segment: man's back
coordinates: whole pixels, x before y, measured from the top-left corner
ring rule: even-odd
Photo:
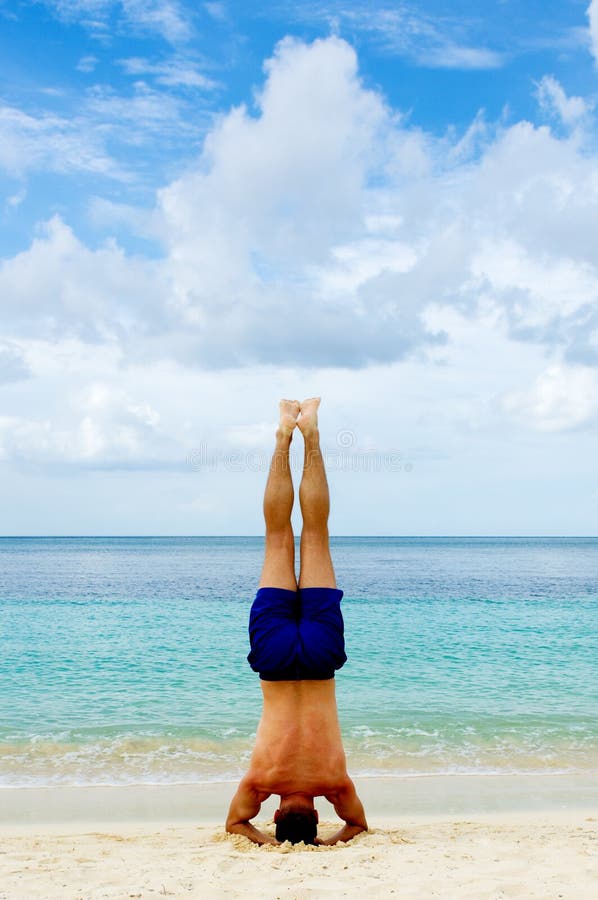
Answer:
[[[324,796],[339,789],[347,779],[346,765],[337,712],[334,679],[269,682],[262,681],[264,704],[247,778],[252,781],[257,789],[272,794],[289,794],[299,791]]]

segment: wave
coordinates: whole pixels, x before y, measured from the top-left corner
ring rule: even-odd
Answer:
[[[56,736],[41,735],[22,741],[0,743],[0,788],[64,785],[187,784],[236,780],[247,770],[255,736],[236,732],[219,738],[124,734],[79,742]],[[547,774],[598,773],[598,746],[593,734],[585,731],[550,737],[540,730],[498,735],[485,735],[470,726],[463,728],[456,741],[454,732],[449,738],[442,730],[418,727],[380,730],[358,725],[344,736],[349,771],[355,776],[399,775],[404,776],[469,774],[543,773]]]

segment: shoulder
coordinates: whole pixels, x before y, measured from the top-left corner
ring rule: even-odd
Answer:
[[[261,803],[270,796],[270,792],[264,788],[257,773],[250,771],[242,778],[238,786],[237,794],[252,798]]]
[[[262,802],[269,796],[268,792],[260,791],[258,787],[245,777],[240,783],[234,796],[231,801],[226,822],[226,827],[227,831],[233,830],[237,826],[246,824],[258,814]]]
[[[355,794],[355,787],[353,782],[346,772],[336,781],[333,786],[332,784],[324,796],[330,802],[334,802],[340,798],[345,798]]]

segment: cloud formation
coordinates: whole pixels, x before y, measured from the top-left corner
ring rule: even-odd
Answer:
[[[35,115],[11,106],[0,106],[0,168],[10,175],[19,177],[28,171],[83,172],[119,179],[124,177],[124,171],[106,151],[102,137],[79,116],[69,117],[45,113]]]
[[[78,22],[95,34],[104,35],[109,33],[111,15],[115,16],[117,21],[127,27],[157,35],[174,44],[187,40],[193,33],[192,27],[183,5],[175,0],[43,0],[62,19],[69,22]]]
[[[46,468],[65,465],[93,468],[103,467],[118,468],[163,468],[172,465],[174,443],[161,426],[159,413],[144,401],[136,401],[123,390],[108,383],[94,382],[84,388],[71,391],[61,414],[36,418],[19,415],[0,416],[0,459],[17,460],[22,463],[42,465]]]
[[[322,383],[336,400],[339,429],[357,403],[383,421],[406,382],[422,390],[401,412],[404,433],[423,434],[426,415],[434,421],[434,437],[422,438],[416,452],[436,460],[460,435],[499,433],[501,426],[546,434],[594,428],[598,406],[598,252],[594,235],[598,206],[594,109],[585,97],[569,97],[554,76],[545,76],[536,87],[540,121],[488,121],[481,111],[464,132],[435,136],[420,129],[361,80],[355,49],[337,36],[308,43],[286,38],[264,66],[264,81],[252,104],[235,107],[214,120],[199,153],[179,176],[159,190],[150,210],[95,197],[91,213],[102,226],[152,239],[156,254],[129,253],[113,237],[90,246],[61,214],[41,222],[30,247],[0,262],[3,340],[0,346],[0,381],[26,391],[37,383],[26,414],[18,395],[0,420],[0,452],[5,459],[36,467],[179,469],[200,438],[187,421],[190,399],[219,423],[210,439],[216,448],[266,446],[270,427],[252,394],[286,393],[286,380],[319,394]],[[123,123],[144,120],[147,133],[166,134],[180,113],[162,105],[149,87],[139,87],[131,105],[98,89],[90,97],[98,117]],[[19,133],[9,132],[5,159],[43,165],[53,159],[23,141],[22,131],[41,129],[40,148],[53,146],[47,136],[67,128],[66,123],[21,121]],[[393,446],[396,421],[372,437],[372,446]],[[150,66],[144,58],[127,63],[133,75]],[[242,398],[247,417],[225,406]],[[318,373],[312,385],[304,384],[307,372]]]
[[[537,97],[541,106],[550,114],[559,118],[565,126],[573,126],[585,117],[593,108],[594,104],[578,96],[568,97],[559,82],[552,76],[547,75],[542,78],[538,85]]]
[[[153,62],[141,57],[129,57],[118,61],[127,74],[134,76],[150,76],[155,78],[156,82],[170,87],[181,87],[204,90],[211,90],[216,86],[216,82],[203,74],[192,60],[186,60],[177,54],[175,58]]]
[[[327,20],[334,31],[355,30],[367,35],[386,53],[403,56],[422,67],[445,69],[475,70],[494,69],[503,65],[506,59],[505,54],[483,45],[476,45],[464,37],[465,24],[462,17],[455,15],[434,16],[427,13],[414,4],[402,3],[370,2],[366,3],[328,2],[323,3],[315,1],[293,6],[293,16],[300,21]]]
[[[573,367],[555,365],[549,367],[536,378],[533,385],[527,390],[508,393],[503,399],[504,408],[526,424],[545,432],[572,430],[595,423],[598,412],[598,372],[593,368],[577,366]]]
[[[126,92],[117,92],[109,86],[99,83],[86,90],[76,111],[70,114],[67,108],[60,113],[31,112],[12,106],[0,106],[0,171],[18,180],[36,172],[70,175],[77,173],[121,183],[140,181],[142,170],[154,164],[153,155],[158,137],[162,152],[197,141],[200,131],[204,129],[203,112],[194,106],[193,115],[189,114],[188,101],[160,84],[153,86],[138,79]],[[190,86],[195,73],[189,70],[166,70],[172,85],[186,79]],[[133,154],[142,150],[146,157],[134,167]]]
[[[308,45],[286,39],[266,66],[267,80],[257,99],[257,115],[241,106],[222,119],[208,136],[199,165],[159,194],[159,210],[176,310],[196,338],[198,358],[208,365],[236,365],[258,361],[336,364],[350,358],[353,365],[403,354],[415,342],[436,339],[423,331],[416,308],[408,298],[397,298],[384,283],[385,273],[410,268],[413,252],[400,237],[388,236],[364,225],[363,218],[373,193],[368,182],[383,175],[393,119],[379,95],[364,89],[358,78],[355,52],[344,42],[333,38]],[[357,256],[369,254],[369,281],[381,277],[380,292],[370,293],[361,275],[349,274],[349,289],[327,290],[330,269],[344,269],[346,285],[349,256],[355,271]]]
[[[112,240],[94,251],[87,248],[58,216],[46,224],[29,249],[1,264],[0,285],[13,328],[38,334],[40,321],[57,337],[65,333],[93,341],[119,341],[133,360],[169,357],[199,368],[244,367],[255,363],[355,367],[398,360],[442,346],[449,336],[431,325],[425,314],[430,305],[448,305],[472,315],[494,306],[515,339],[539,344],[573,362],[590,366],[598,360],[598,253],[593,235],[598,206],[590,104],[580,97],[569,98],[553,76],[540,81],[538,100],[568,126],[563,134],[529,122],[489,123],[479,114],[465,134],[435,137],[408,123],[360,79],[355,51],[343,40],[333,37],[308,44],[285,38],[265,65],[265,80],[252,108],[240,105],[218,119],[206,137],[201,155],[182,176],[159,191],[155,209],[145,215],[104,204],[102,216],[139,227],[163,248],[159,259],[129,256]],[[166,114],[148,98],[147,117]],[[111,98],[98,96],[96,103],[111,106]]]
[[[598,200],[596,122],[586,6],[564,5],[540,22],[522,7],[514,25],[501,3],[474,17],[464,1],[434,18],[422,4],[328,0],[268,4],[253,17],[242,4],[101,0],[56,0],[5,20],[17,50],[36,40],[41,52],[12,83],[9,65],[0,122],[0,169],[5,186],[1,208],[5,237],[0,264],[0,482],[3,533],[258,533],[262,526],[259,501],[268,465],[278,397],[322,394],[322,433],[334,499],[331,526],[336,533],[594,533],[596,520],[595,449],[598,430]],[[388,452],[412,465],[410,472],[355,468],[359,455],[380,460]],[[290,31],[321,40],[282,39],[259,72],[262,48]],[[64,53],[47,67],[58,34],[64,39]],[[302,445],[297,434],[293,465],[299,467]],[[490,112],[471,105],[481,95],[488,100]],[[48,25],[48,8],[61,16]],[[396,96],[414,108],[398,108]]]
[[[48,336],[55,340],[75,336],[93,343],[124,340],[133,332],[157,333],[163,326],[163,301],[167,286],[160,284],[160,274],[150,260],[130,258],[112,241],[94,251],[87,248],[59,217],[55,216],[41,227],[39,235],[28,250],[0,264],[0,295],[4,297],[3,314],[5,329],[22,338]]]

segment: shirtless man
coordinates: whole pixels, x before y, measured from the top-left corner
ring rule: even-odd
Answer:
[[[266,526],[265,558],[257,595],[251,609],[249,627],[251,650],[247,661],[260,675],[263,697],[263,711],[249,768],[231,803],[225,827],[228,832],[244,835],[258,844],[277,844],[286,841],[328,845],[349,840],[367,828],[364,810],[347,771],[336,706],[334,672],[346,662],[340,601],[344,592],[337,590],[328,537],[329,494],[323,459],[320,451],[317,415],[320,398],[303,401],[280,401],[280,421],[264,498],[264,514]],[[305,448],[304,468],[299,492],[303,523],[300,546],[300,577],[297,585],[294,564],[294,539],[291,522],[294,494],[289,461],[289,448],[296,425],[303,434]],[[330,839],[322,841],[317,838],[318,815],[313,798],[324,795],[345,823]],[[280,804],[275,814],[276,838],[265,835],[250,823],[270,794],[280,795]]]

